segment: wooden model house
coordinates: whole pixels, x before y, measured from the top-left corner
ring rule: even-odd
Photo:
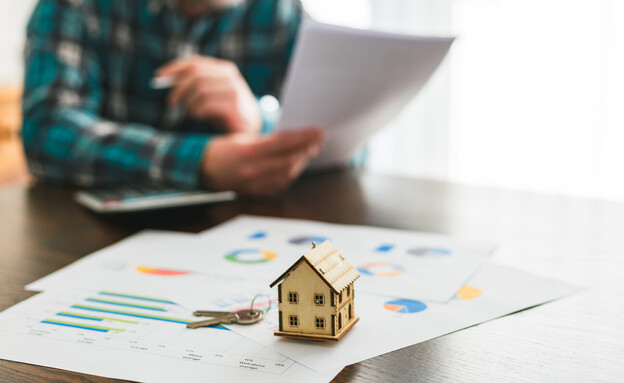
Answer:
[[[347,261],[328,240],[317,246],[313,242],[313,247],[271,284],[271,288],[279,283],[278,287],[279,307],[279,331],[275,332],[275,336],[332,341],[338,341],[359,319],[354,313],[354,296],[353,283],[360,276],[356,269]]]

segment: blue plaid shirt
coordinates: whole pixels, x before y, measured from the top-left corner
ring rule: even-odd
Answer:
[[[202,153],[212,138],[220,132],[207,121],[198,121],[184,116],[184,112],[166,105],[167,90],[154,90],[148,85],[156,69],[177,58],[191,54],[212,56],[235,62],[257,98],[269,94],[276,95],[287,66],[301,18],[301,9],[297,0],[250,0],[231,8],[208,14],[194,21],[187,20],[175,7],[162,0],[40,0],[28,24],[25,74],[23,139],[30,170],[38,178],[66,182],[82,186],[107,185],[147,180],[183,187],[198,188]]]

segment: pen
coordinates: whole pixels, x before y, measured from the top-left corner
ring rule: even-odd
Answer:
[[[172,76],[164,76],[162,77],[155,77],[151,79],[150,83],[150,87],[153,89],[165,89],[173,87],[176,83],[176,77]]]

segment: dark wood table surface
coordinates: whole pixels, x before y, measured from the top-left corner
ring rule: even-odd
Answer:
[[[338,171],[304,176],[286,195],[273,199],[243,199],[222,204],[104,217],[89,212],[72,202],[73,188],[44,185],[7,187],[0,189],[0,311],[33,295],[22,287],[90,253],[146,228],[199,232],[240,214],[297,218],[349,224],[359,224],[442,233],[480,240],[493,240],[500,243],[492,261],[587,287],[582,292],[554,302],[491,321],[346,367],[335,379],[340,382],[437,381],[579,381],[624,381],[624,204],[584,199],[473,187],[430,181],[368,174],[358,171]],[[0,382],[48,381],[103,382],[111,379],[0,360]]]

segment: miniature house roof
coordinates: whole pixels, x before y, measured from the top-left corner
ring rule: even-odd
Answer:
[[[331,242],[326,240],[321,244],[315,246],[306,253],[285,272],[270,285],[272,287],[287,277],[290,272],[294,269],[302,262],[308,263],[311,267],[330,287],[334,292],[338,294],[342,291],[360,276],[358,272],[338,251]]]

